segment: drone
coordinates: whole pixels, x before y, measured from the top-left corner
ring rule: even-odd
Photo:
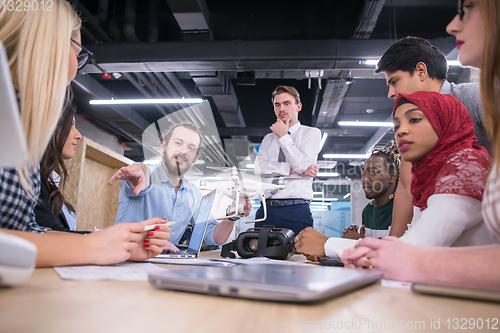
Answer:
[[[259,180],[247,179],[241,179],[237,171],[247,171],[232,166],[230,179],[223,181],[208,181],[205,179],[200,180],[200,190],[216,190],[234,201],[236,205],[231,205],[226,211],[226,216],[216,218],[217,220],[228,219],[236,219],[244,217],[244,207],[246,198],[250,198],[259,197],[262,203],[265,203],[265,193],[270,191],[281,190],[285,189],[284,181],[283,177],[277,178],[277,183],[264,183]],[[267,208],[265,204],[263,204],[264,215],[263,218],[250,221],[243,220],[246,223],[252,223],[264,221],[267,217]],[[219,198],[219,205],[222,198]],[[243,201],[239,199],[243,197]]]

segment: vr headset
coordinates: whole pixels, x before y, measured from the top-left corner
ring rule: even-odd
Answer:
[[[262,228],[255,228],[249,229],[241,233],[234,241],[222,246],[221,256],[234,259],[236,256],[232,251],[237,251],[240,257],[245,259],[258,256],[262,256],[273,259],[289,259],[294,253],[295,249],[293,240],[295,236],[293,230],[282,228],[274,228],[274,226],[265,226]]]

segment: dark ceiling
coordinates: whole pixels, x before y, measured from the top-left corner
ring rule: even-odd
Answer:
[[[89,106],[88,99],[201,97],[210,101],[221,139],[245,139],[258,144],[275,120],[270,95],[279,83],[296,87],[301,95],[303,106],[299,119],[303,124],[315,126],[330,134],[318,159],[325,153],[359,153],[387,145],[393,136],[392,130],[383,131],[376,128],[348,128],[337,125],[340,120],[384,121],[389,118],[393,102],[388,99],[384,76],[373,74],[374,65],[361,64],[360,60],[377,59],[396,39],[409,35],[427,38],[447,55],[455,48],[454,38],[447,35],[445,28],[456,12],[456,0],[317,0],[313,1],[255,0],[78,0],[75,5],[84,20],[82,31],[82,44],[94,52],[97,63],[107,72],[121,74],[119,78],[103,79],[97,66],[87,65],[72,83],[79,112],[97,126],[114,135],[128,148],[124,154],[135,160],[143,160],[141,137],[145,128],[158,119],[183,107],[179,105],[131,106]],[[449,69],[449,79],[456,82],[465,70],[456,66]],[[311,83],[305,74],[309,69],[312,73]],[[320,81],[317,76],[323,70]]]

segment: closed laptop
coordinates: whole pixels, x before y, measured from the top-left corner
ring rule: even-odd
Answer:
[[[376,270],[366,270],[310,265],[292,265],[266,264],[264,265],[240,265],[229,267],[200,267],[189,269],[150,274],[149,279],[150,283],[157,288],[232,297],[274,301],[310,302],[333,297],[357,289],[374,282],[382,277],[382,273]]]

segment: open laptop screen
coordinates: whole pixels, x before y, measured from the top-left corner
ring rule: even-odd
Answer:
[[[201,201],[196,218],[194,227],[190,241],[189,246],[190,252],[194,251],[198,253],[200,249],[207,224],[210,217],[210,213],[211,209],[215,196],[216,191],[214,190],[202,198]]]
[[[0,132],[2,136],[2,140],[0,140],[0,167],[6,167],[13,168],[21,165],[28,157],[26,142],[21,123],[19,111],[13,84],[11,79],[7,56],[2,43],[0,42],[0,113],[1,117],[0,124]]]

